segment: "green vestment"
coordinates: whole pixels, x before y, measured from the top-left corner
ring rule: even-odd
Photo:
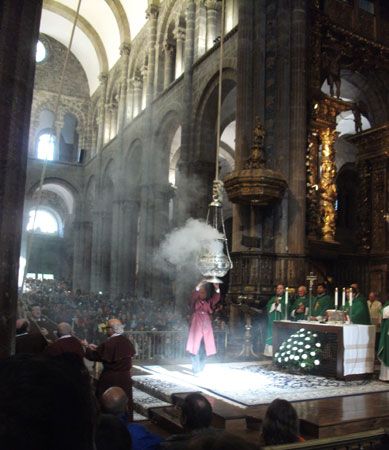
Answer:
[[[303,320],[306,318],[305,311],[306,308],[309,308],[309,299],[306,295],[302,297],[296,297],[296,298],[293,305],[290,310],[291,316],[291,320],[296,320],[294,321]],[[298,312],[300,313],[295,312],[299,307],[301,303],[302,304],[304,305],[304,312]]]
[[[324,316],[326,311],[329,309],[333,309],[334,308],[334,304],[332,299],[331,298],[328,294],[323,293],[312,299],[312,313],[309,314],[314,317],[320,316]]]
[[[281,296],[273,296],[268,302],[266,306],[267,312],[267,328],[266,341],[266,345],[272,345],[272,332],[273,322],[276,320],[285,320],[285,293]],[[275,305],[277,297],[278,298],[281,306],[281,308],[278,305],[278,310],[274,310],[273,306]],[[281,309],[281,313],[279,310]]]
[[[350,313],[350,305],[349,300],[346,301],[346,305],[343,309],[349,316],[352,324],[370,325],[371,323],[369,311],[366,299],[359,294],[353,300]]]
[[[381,331],[378,349],[377,356],[378,358],[384,366],[389,367],[389,318],[385,319],[382,319],[381,326]],[[383,306],[381,313],[382,315],[384,308],[389,307],[389,300]]]

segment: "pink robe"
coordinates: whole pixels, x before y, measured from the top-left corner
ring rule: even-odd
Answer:
[[[199,292],[194,291],[192,295],[191,302],[192,317],[186,349],[189,352],[194,355],[198,353],[202,339],[204,339],[205,350],[207,356],[216,354],[216,348],[212,326],[211,317],[213,311],[212,308],[220,301],[220,293],[215,293],[209,301],[202,301],[199,297]]]

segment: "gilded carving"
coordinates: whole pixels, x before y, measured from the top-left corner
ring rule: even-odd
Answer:
[[[337,194],[335,181],[336,171],[334,148],[333,146],[336,135],[334,131],[328,128],[320,132],[321,146],[320,181],[320,208],[322,220],[322,238],[326,241],[334,241],[336,228],[336,218],[335,203]]]

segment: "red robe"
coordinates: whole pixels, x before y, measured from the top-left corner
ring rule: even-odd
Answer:
[[[103,370],[98,381],[97,390],[97,396],[99,397],[109,388],[114,386],[121,387],[126,393],[131,400],[132,398],[132,387],[130,373],[132,358],[135,354],[135,350],[131,341],[123,335],[119,335],[110,337],[104,342],[98,346],[96,350],[86,349],[86,358],[92,361],[98,361],[103,363]]]
[[[62,355],[66,353],[71,353],[77,355],[82,361],[85,355],[83,348],[81,344],[78,339],[72,336],[68,336],[61,338],[57,339],[56,341],[52,343],[46,348],[45,353],[51,356],[58,356]]]
[[[186,347],[186,351],[187,351],[194,355],[198,353],[202,339],[204,339],[205,350],[207,356],[216,354],[216,349],[211,319],[213,308],[220,300],[220,293],[215,293],[209,301],[199,299],[199,292],[195,290],[192,294],[191,303],[192,316],[188,339]]]

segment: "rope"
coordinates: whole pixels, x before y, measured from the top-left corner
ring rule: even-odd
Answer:
[[[34,208],[34,213],[31,233],[27,235],[27,245],[25,266],[23,272],[23,276],[21,288],[21,292],[23,292],[27,273],[27,269],[30,257],[37,215],[40,206],[42,201],[42,191],[47,168],[47,153],[43,163],[40,179],[35,209]],[[73,24],[70,38],[66,53],[65,59],[62,70],[61,75],[57,98],[54,111],[52,131],[51,131],[50,135],[55,138],[53,131],[55,128],[55,124],[59,108],[62,95],[65,74],[72,45],[76,27],[79,16],[80,8],[82,0],[79,0]]]
[[[217,118],[217,133],[216,154],[215,181],[219,181],[219,154],[221,131],[221,116],[222,94],[222,75],[223,65],[224,43],[224,36],[225,14],[225,0],[222,0],[221,25],[220,47],[219,70],[218,93]]]

